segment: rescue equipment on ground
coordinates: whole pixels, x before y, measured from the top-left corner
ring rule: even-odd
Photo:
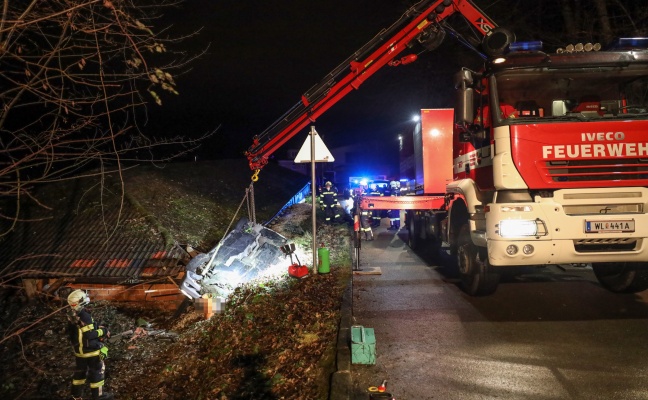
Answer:
[[[383,380],[379,386],[372,386],[368,388],[370,395],[369,400],[393,400],[393,396],[389,393],[386,392],[386,386],[387,380]]]
[[[309,274],[308,268],[300,263],[298,258],[296,254],[295,255],[296,261],[298,262],[294,263],[292,257],[295,251],[295,243],[291,243],[281,246],[281,249],[284,254],[289,255],[291,260],[291,264],[288,268],[288,272],[290,276],[300,279],[304,278]]]
[[[324,246],[324,243],[321,243],[320,247],[318,250],[318,273],[323,274],[330,272],[330,254],[329,249]]]
[[[372,386],[368,388],[368,391],[373,392],[385,392],[386,388],[386,384],[387,380],[383,380],[381,384],[378,386]]]
[[[373,328],[368,328],[358,325],[351,326],[351,354],[352,364],[375,364],[376,360],[376,352],[375,348],[376,340]]]

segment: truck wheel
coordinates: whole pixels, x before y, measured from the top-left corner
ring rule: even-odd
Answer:
[[[470,235],[470,229],[468,224],[464,224],[461,228],[458,236],[457,251],[457,263],[459,271],[462,289],[468,294],[472,296],[484,296],[489,295],[495,292],[499,283],[500,275],[494,272],[492,266],[489,264],[487,256],[480,254],[479,248],[473,244]]]
[[[416,217],[412,214],[408,214],[407,222],[408,226],[408,244],[410,248],[414,250],[418,249],[420,242],[420,238],[417,236],[421,233],[416,229]]]
[[[648,267],[646,264],[620,262],[618,263],[593,263],[592,267],[595,275],[600,284],[606,289],[612,292],[619,293],[636,293],[648,289],[648,269],[638,269],[639,266]]]

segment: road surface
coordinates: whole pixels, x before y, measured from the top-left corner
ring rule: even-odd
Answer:
[[[376,336],[376,365],[351,364],[352,399],[369,399],[368,387],[377,386],[386,378],[388,391],[398,400],[453,399],[514,399],[537,400],[564,399],[648,399],[648,294],[618,296],[599,287],[589,269],[560,271],[534,270],[529,274],[502,283],[494,295],[476,298],[465,295],[453,280],[443,275],[444,270],[416,254],[406,245],[407,231],[403,229],[397,233],[387,230],[384,225],[375,231],[376,241],[362,243],[360,266],[364,273],[379,267],[381,275],[354,275],[352,289],[352,324],[373,328]]]

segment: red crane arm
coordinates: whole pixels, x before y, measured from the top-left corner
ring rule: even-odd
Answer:
[[[458,11],[484,36],[490,35],[496,25],[469,0],[423,0],[406,11],[400,19],[390,27],[382,30],[370,41],[327,75],[320,83],[315,85],[305,93],[297,104],[259,135],[255,136],[252,145],[246,152],[250,168],[256,171],[253,180],[257,179],[258,171],[267,164],[268,157],[296,134],[312,122],[354,89],[358,89],[361,84],[385,65],[395,65],[408,63],[414,60],[416,56],[410,56],[394,61],[395,57],[405,49],[409,43],[416,39],[420,42],[435,40],[441,35],[439,23]]]

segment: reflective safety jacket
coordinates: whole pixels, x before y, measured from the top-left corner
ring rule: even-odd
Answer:
[[[320,206],[325,208],[326,207],[332,207],[336,205],[338,201],[337,197],[337,193],[334,189],[330,188],[332,189],[324,189],[320,195],[319,198]]]
[[[75,312],[71,319],[68,329],[69,338],[74,351],[77,357],[92,357],[100,355],[100,349],[104,346],[100,338],[107,334],[107,330],[99,327],[92,318],[91,314],[84,309],[78,312]]]

